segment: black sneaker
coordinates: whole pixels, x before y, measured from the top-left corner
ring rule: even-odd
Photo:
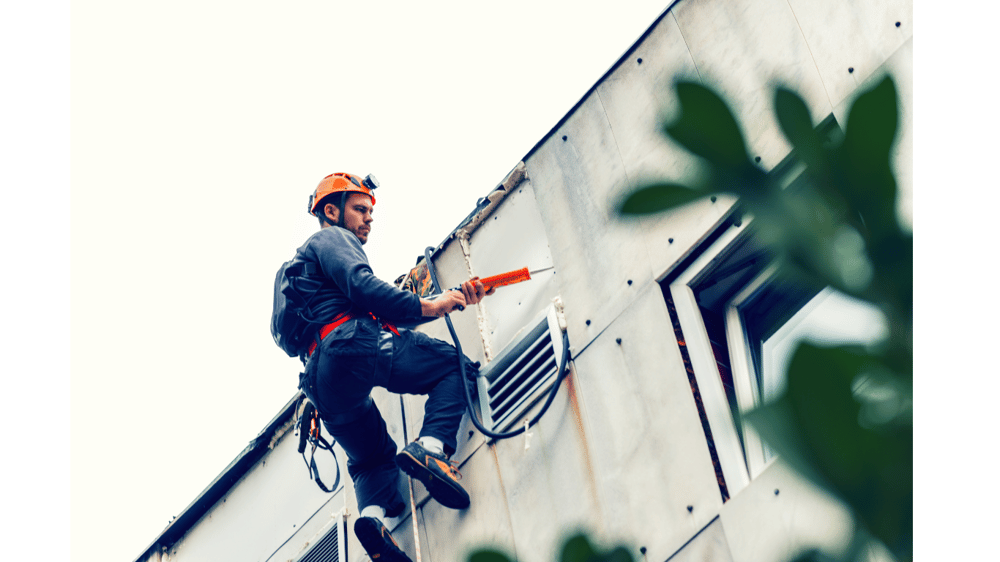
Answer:
[[[464,509],[470,506],[470,498],[468,494],[457,482],[462,476],[445,455],[433,453],[425,449],[420,443],[415,441],[407,445],[396,457],[396,464],[408,475],[422,482],[432,497],[442,505],[454,509]]]
[[[378,519],[370,517],[362,517],[357,519],[354,526],[355,534],[373,562],[412,562],[410,558],[401,550],[387,529]]]

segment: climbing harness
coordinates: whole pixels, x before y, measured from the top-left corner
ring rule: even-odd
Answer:
[[[304,404],[301,415],[295,424],[299,438],[298,451],[302,456],[310,476],[325,493],[332,493],[338,488],[341,477],[339,465],[332,443],[328,442],[322,435],[321,428],[321,419],[318,411],[309,399],[303,396]],[[320,476],[315,459],[315,454],[317,449],[329,450],[334,459],[334,464],[336,468],[336,476],[333,486],[329,488],[324,484]],[[310,454],[308,460],[305,451],[310,446]]]

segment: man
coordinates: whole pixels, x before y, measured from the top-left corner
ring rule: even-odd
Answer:
[[[398,491],[398,468],[424,483],[432,497],[447,508],[463,509],[469,506],[469,496],[457,481],[460,476],[449,460],[457,445],[457,431],[465,408],[464,389],[454,346],[404,328],[396,328],[393,323],[418,323],[479,302],[487,294],[481,282],[464,282],[460,291],[447,291],[434,300],[424,299],[375,278],[363,248],[371,232],[375,182],[371,175],[363,180],[351,174],[337,173],[322,179],[310,200],[310,213],[319,218],[321,229],[296,251],[296,260],[311,263],[316,282],[321,284],[309,306],[309,320],[324,324],[309,351],[305,370],[299,384],[320,413],[327,431],[337,440],[348,455],[348,471],[354,483],[361,514],[353,529],[372,560],[409,561],[384,526],[384,518],[397,516],[406,508]],[[387,435],[386,424],[369,394],[376,385],[395,393],[426,394],[425,415],[418,439],[396,454],[396,443]]]

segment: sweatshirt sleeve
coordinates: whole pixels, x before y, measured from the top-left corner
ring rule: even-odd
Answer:
[[[309,244],[314,252],[314,256],[325,277],[333,281],[356,307],[373,313],[378,317],[388,320],[421,317],[420,297],[411,292],[404,291],[375,277],[359,240],[350,232],[338,227],[328,227],[315,234]]]

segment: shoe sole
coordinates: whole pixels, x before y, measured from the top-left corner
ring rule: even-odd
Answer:
[[[355,526],[355,534],[371,560],[374,562],[412,562],[410,558],[403,552],[390,542],[386,542],[381,533],[381,527],[373,524],[363,524]]]
[[[467,509],[470,504],[470,499],[463,489],[455,483],[436,474],[408,452],[404,450],[396,456],[396,462],[400,469],[410,476],[422,482],[431,496],[440,504],[451,509]]]

